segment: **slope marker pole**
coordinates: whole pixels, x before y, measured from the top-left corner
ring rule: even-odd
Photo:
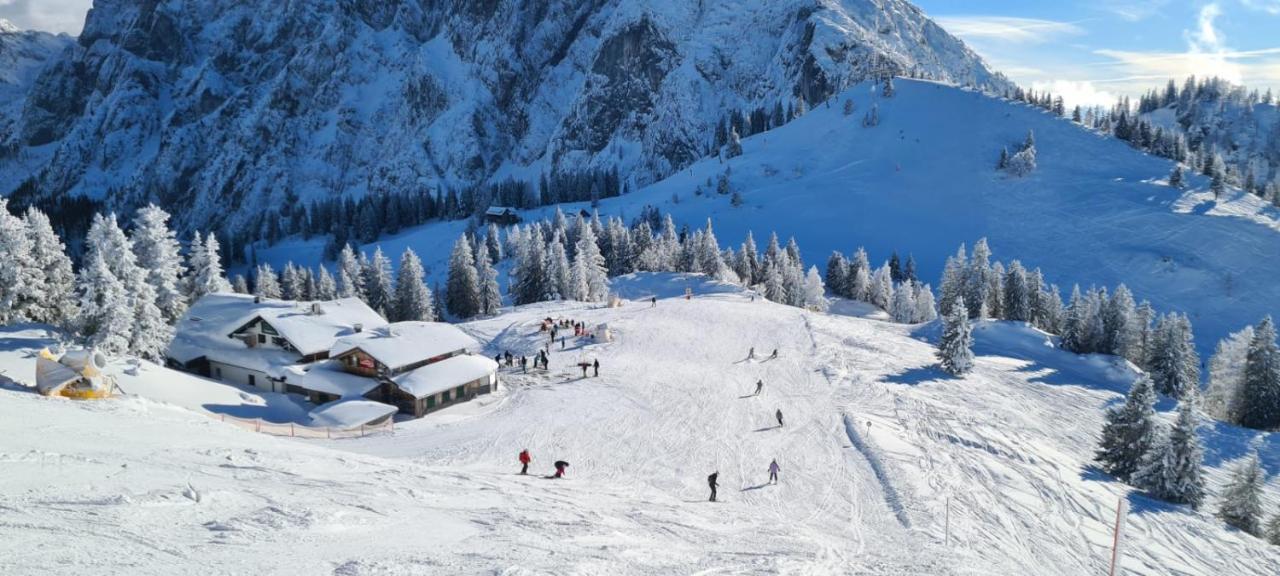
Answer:
[[[1121,546],[1123,539],[1123,534],[1124,520],[1128,511],[1128,502],[1125,498],[1120,498],[1117,505],[1112,554],[1109,575],[1115,576],[1119,562]]]

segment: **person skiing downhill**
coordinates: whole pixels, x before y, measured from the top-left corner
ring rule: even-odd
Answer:
[[[569,465],[569,463],[562,461],[555,461],[554,466],[556,471],[552,478],[561,478],[564,476],[565,470]]]
[[[762,391],[763,387],[763,383],[762,379],[758,380],[754,394],[756,396],[760,395]]]
[[[528,467],[531,460],[530,454],[527,449],[523,449],[519,454],[518,458],[522,465],[522,468],[520,474],[523,475],[527,475]]]
[[[778,357],[778,350],[775,348],[772,353],[770,359],[777,359]]]
[[[749,349],[748,359],[755,359],[754,346]]]
[[[716,502],[717,490],[718,485],[717,481],[718,477],[718,470],[709,475],[707,480],[710,488],[710,502]]]
[[[598,359],[595,359],[593,365],[594,373],[594,377],[598,377],[599,375],[599,369],[600,365]]]
[[[777,484],[777,476],[780,468],[776,460],[774,458],[769,466],[769,480],[770,484]]]
[[[657,302],[656,296],[651,296],[651,307],[656,307],[656,300]]]
[[[776,412],[776,418],[778,422],[779,427],[783,427],[784,426],[782,413],[780,409],[779,408]]]

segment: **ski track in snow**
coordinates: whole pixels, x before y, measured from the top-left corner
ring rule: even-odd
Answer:
[[[613,342],[555,344],[548,372],[503,368],[499,392],[397,426],[394,435],[331,441],[266,437],[139,397],[89,404],[45,399],[11,386],[0,391],[0,574],[167,574],[187,572],[360,575],[383,574],[1019,574],[1072,575],[1104,572],[1116,498],[1132,499],[1124,574],[1274,574],[1280,567],[1277,549],[1225,529],[1210,513],[1154,504],[1088,467],[1104,405],[1117,399],[1128,375],[1101,358],[1077,357],[1043,346],[1044,335],[1010,324],[979,324],[977,369],[964,379],[949,378],[934,369],[933,347],[913,327],[808,312],[724,292],[609,308],[545,302],[463,326],[497,352],[532,355],[548,338],[537,331],[540,318],[564,316],[613,328]],[[0,350],[0,367],[13,375],[28,369],[23,354]],[[708,504],[705,477],[719,469],[721,503]],[[577,359],[600,358],[601,376],[581,379]],[[529,447],[534,458],[530,476],[519,477],[516,453]],[[545,479],[555,458],[572,463],[563,480]],[[771,457],[782,467],[778,485],[765,484]],[[944,534],[947,500],[951,502],[949,547]],[[778,428],[772,414],[781,407],[787,426]],[[766,382],[761,396],[750,396],[757,378]],[[152,368],[141,377],[162,378],[166,372]],[[743,360],[752,345],[763,358]]]

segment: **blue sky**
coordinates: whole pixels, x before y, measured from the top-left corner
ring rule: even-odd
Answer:
[[[1216,75],[1263,90],[1270,87],[1280,93],[1280,0],[1079,0],[1074,2],[1045,0],[916,0],[916,4],[951,32],[961,37],[991,64],[1022,85],[1062,94],[1070,104],[1110,104],[1121,94],[1136,95],[1174,76],[1180,80],[1188,74]],[[22,27],[77,34],[92,0],[0,0],[0,16]]]
[[[976,0],[917,0],[917,4],[945,28],[960,37],[991,64],[1022,85],[1059,92],[1071,103],[1111,104],[1119,94],[1138,94],[1153,86],[1162,85],[1170,77],[1181,79],[1188,75],[1217,76],[1263,90],[1270,88],[1280,93],[1280,0],[1218,0],[1214,1],[1134,0],[1087,0],[1071,2],[1037,0],[1007,1]]]

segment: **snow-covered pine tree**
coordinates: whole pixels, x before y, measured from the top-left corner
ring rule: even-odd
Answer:
[[[319,264],[316,276],[316,288],[312,298],[321,301],[330,301],[338,298],[338,290],[336,281],[325,265]]]
[[[303,299],[302,294],[305,290],[302,286],[297,267],[290,261],[288,261],[280,276],[280,281],[281,295],[282,299],[294,301]]]
[[[362,269],[363,292],[366,304],[371,308],[385,317],[394,305],[394,282],[390,261],[378,245],[373,256]]]
[[[918,311],[915,296],[915,289],[912,282],[903,282],[898,284],[894,287],[890,313],[894,321],[898,323],[908,324],[915,323]]]
[[[1005,276],[1004,289],[1004,317],[1010,321],[1027,322],[1031,320],[1032,314],[1031,298],[1029,294],[1026,272],[1019,261],[1015,260],[1010,263],[1009,268]]]
[[[1182,188],[1184,181],[1184,173],[1181,163],[1175,165],[1170,174],[1168,180],[1169,187],[1177,188]]]
[[[1270,521],[1267,523],[1265,535],[1267,542],[1273,545],[1280,545],[1280,512],[1272,517]]]
[[[1126,481],[1141,465],[1144,455],[1148,453],[1159,438],[1154,406],[1156,397],[1151,380],[1142,374],[1133,382],[1123,405],[1110,408],[1106,411],[1105,422],[1095,459],[1104,471]]]
[[[1269,315],[1263,319],[1255,329],[1255,333],[1248,350],[1244,370],[1244,379],[1238,401],[1238,423],[1246,427],[1264,430],[1280,427],[1280,349],[1277,349],[1275,327]]]
[[[448,310],[454,316],[460,318],[469,318],[478,314],[480,310],[480,290],[470,243],[465,234],[456,241],[450,257],[445,299]]]
[[[848,279],[847,275],[848,269],[848,262],[842,254],[837,251],[833,251],[827,262],[825,283],[836,295],[844,295]]]
[[[886,98],[890,98],[894,96],[896,92],[892,77],[890,77],[885,80],[883,87],[882,96]]]
[[[1196,395],[1193,390],[1179,404],[1177,418],[1167,434],[1162,434],[1160,438],[1144,456],[1141,466],[1131,477],[1134,485],[1161,499],[1198,508],[1204,498],[1203,449],[1197,430],[1199,423],[1196,413]]]
[[[31,320],[68,328],[76,314],[76,279],[70,258],[66,254],[65,247],[53,229],[49,219],[44,213],[30,206],[25,213],[23,219],[31,238],[31,252],[35,268],[42,272],[42,287],[34,296],[35,300]]]
[[[86,237],[90,258],[100,258],[109,274],[97,274],[93,281],[100,284],[96,287],[86,287],[81,299],[82,305],[81,326],[92,343],[102,345],[105,352],[112,353],[129,352],[147,359],[158,360],[172,336],[172,328],[164,322],[163,315],[155,303],[155,293],[146,279],[146,272],[138,265],[131,241],[119,227],[115,215],[105,216],[97,215]],[[121,298],[99,298],[104,294],[111,291],[112,277],[122,292]],[[91,308],[87,312],[83,307],[85,300],[84,294],[95,292]],[[108,312],[102,308],[108,301],[118,310]],[[90,325],[95,330],[107,330],[108,334],[89,333]],[[115,318],[120,314],[127,315],[125,319]],[[123,341],[124,349],[119,347]]]
[[[1191,324],[1187,317],[1174,312],[1162,318],[1156,330],[1155,347],[1152,354],[1150,370],[1157,391],[1179,399],[1198,392],[1199,380],[1199,359],[1193,343]]]
[[[546,272],[548,280],[548,295],[553,298],[568,299],[572,298],[572,266],[568,258],[563,236],[560,232],[555,232],[546,254],[546,261],[543,268]]]
[[[262,263],[257,268],[255,273],[254,292],[255,295],[265,299],[278,299],[282,297],[283,293],[279,281],[273,268],[269,263]]]
[[[118,354],[127,352],[132,335],[132,310],[128,303],[128,295],[123,283],[113,274],[106,262],[107,254],[90,246],[78,278],[79,314],[77,321],[81,333],[86,337],[88,345],[109,354]]]
[[[1136,305],[1130,292],[1124,284],[1120,284],[1107,303],[1103,315],[1105,350],[1112,354],[1123,357],[1137,364],[1141,361],[1141,336],[1137,323]]]
[[[250,292],[247,280],[243,274],[236,274],[232,281],[232,292],[239,294],[249,294]]]
[[[760,264],[758,250],[752,232],[749,230],[743,243],[740,247],[739,254],[744,261],[743,270],[738,270],[739,274],[742,278],[744,285],[750,286],[762,282],[760,275]]]
[[[432,295],[424,280],[425,272],[420,259],[411,248],[406,248],[399,262],[394,301],[394,321],[431,321],[434,317]],[[322,269],[322,278],[329,274]]]
[[[202,240],[197,232],[189,248],[187,272],[188,278],[185,284],[188,288],[188,298],[190,302],[194,302],[205,295],[212,293],[231,292],[231,286],[224,276],[220,252],[220,244],[214,234],[210,232]]]
[[[354,297],[364,299],[363,284],[360,266],[354,251],[349,244],[345,244],[338,256],[338,271],[337,284],[339,297],[345,298]]]
[[[1052,334],[1061,333],[1064,320],[1065,312],[1059,289],[1057,285],[1050,285],[1043,295],[1041,300],[1044,304],[1042,317],[1042,329]]]
[[[579,223],[579,236],[576,246],[572,269],[572,275],[573,299],[588,302],[604,302],[608,296],[608,280],[604,259],[599,250],[594,233],[589,226],[583,226],[584,222],[580,216]]]
[[[1239,422],[1239,403],[1241,399],[1248,353],[1255,334],[1253,326],[1247,326],[1241,330],[1231,334],[1219,342],[1209,362],[1209,371],[1208,386],[1204,398],[1203,408],[1210,416],[1233,424]]]
[[[186,271],[180,252],[180,243],[168,224],[169,214],[152,203],[136,212],[132,237],[134,250],[138,263],[146,272],[146,280],[156,294],[156,304],[169,324],[175,323],[186,311],[188,303],[182,288],[182,279]]]
[[[1106,353],[1105,347],[1106,331],[1103,316],[1108,298],[1106,294],[1105,288],[1091,287],[1085,297],[1085,321],[1083,327],[1083,342],[1084,350],[1089,353]]]
[[[816,266],[812,266],[806,275],[804,287],[804,307],[814,310],[824,312],[828,309],[828,303],[825,294],[825,286]]]
[[[1005,319],[1006,315],[1004,297],[1004,285],[1006,272],[1001,262],[997,261],[992,264],[988,278],[988,288],[987,292],[988,298],[984,308],[987,310],[987,317],[999,319]]]
[[[776,303],[785,303],[787,299],[787,293],[783,274],[780,263],[774,260],[765,259],[762,274],[764,277],[765,298]]]
[[[553,285],[554,281],[549,275],[546,265],[545,243],[542,230],[536,227],[530,229],[521,249],[521,254],[514,269],[516,279],[511,283],[514,292],[513,301],[517,304],[526,304],[540,301],[557,292]]]
[[[1060,336],[1061,348],[1079,354],[1087,352],[1087,342],[1085,333],[1087,320],[1087,304],[1082,296],[1078,284],[1073,287],[1070,301],[1066,309],[1062,324]]]
[[[485,239],[485,244],[491,263],[496,263],[501,261],[503,257],[502,248],[502,244],[500,240],[500,231],[496,224],[490,223],[487,229]]]
[[[299,299],[308,301],[315,300],[320,300],[317,296],[318,292],[317,279],[309,267],[299,267],[299,273],[303,287],[303,293]]]
[[[971,370],[974,362],[974,355],[972,351],[972,341],[971,328],[963,295],[954,304],[951,313],[943,318],[943,330],[937,353],[941,367],[947,373],[957,376],[965,374]]]
[[[916,313],[914,319],[915,323],[933,322],[938,316],[934,297],[931,288],[928,284],[921,284],[913,282],[916,290],[915,298],[916,304]]]
[[[956,255],[948,258],[944,267],[940,290],[939,313],[944,317],[949,316],[955,303],[961,299],[965,292],[968,262],[964,244],[962,244]]]
[[[1234,464],[1227,485],[1222,489],[1218,515],[1227,524],[1255,536],[1262,536],[1262,492],[1265,481],[1265,473],[1261,468],[1258,454],[1256,449]]]
[[[725,158],[733,158],[742,155],[743,151],[741,143],[741,139],[735,127],[731,129],[728,142],[725,148]]]
[[[781,261],[781,268],[786,294],[785,304],[802,308],[805,304],[805,273],[800,259],[793,259],[788,252],[784,252]]]
[[[870,266],[868,254],[863,247],[858,247],[850,261],[850,267],[848,275],[849,281],[849,292],[847,296],[853,299],[863,301],[869,301],[872,288],[871,278],[873,271]]]
[[[871,282],[868,293],[868,301],[872,304],[888,312],[892,304],[893,290],[890,271],[886,263],[879,268],[877,268],[871,278]]]
[[[35,308],[44,283],[44,272],[36,268],[33,256],[33,245],[30,233],[24,221],[8,211],[7,199],[0,197],[0,324],[9,324],[33,320],[33,313],[38,314]]]
[[[488,250],[477,254],[476,262],[477,277],[480,289],[480,313],[486,315],[493,315],[498,313],[502,305],[501,291],[498,280],[498,273],[490,262]]]
[[[964,299],[968,307],[968,311],[970,319],[984,319],[991,283],[990,257],[991,253],[989,249],[985,238],[981,238],[975,243],[969,265],[965,273]]]

